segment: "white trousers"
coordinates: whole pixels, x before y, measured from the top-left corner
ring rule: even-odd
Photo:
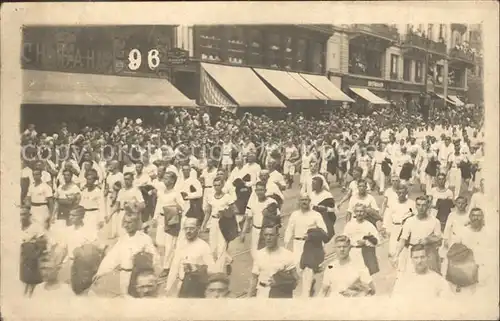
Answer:
[[[178,238],[169,234],[164,232],[164,221],[163,217],[158,218],[158,222],[155,240],[156,245],[159,246],[164,247],[163,269],[170,269],[174,255]]]
[[[453,167],[452,167],[449,172],[448,180],[449,184],[450,187],[454,187],[454,196],[457,197],[459,196],[462,183],[461,171],[459,168]]]
[[[310,169],[302,169],[300,177],[300,184],[303,185],[307,183],[309,178],[311,175]]]
[[[223,236],[219,226],[219,220],[211,217],[212,223],[209,232],[209,244],[212,254],[216,257],[216,261],[223,257],[227,249],[227,243]]]
[[[50,216],[49,209],[47,205],[43,205],[41,206],[32,206],[30,211],[32,215],[31,214],[31,218],[32,224],[37,225],[43,229],[44,231],[45,229],[45,223]]]
[[[269,298],[270,288],[270,286],[265,286],[267,287],[261,286],[259,283],[257,286],[257,290],[256,297],[259,298]]]
[[[285,161],[283,167],[283,174],[286,175],[292,175],[292,177],[295,173],[295,166],[289,161]]]
[[[258,250],[258,244],[260,236],[261,229],[258,229],[253,226],[252,225],[251,236],[251,254],[255,259],[255,256]]]
[[[381,168],[381,164],[377,163],[378,164],[375,164],[374,170],[373,179],[375,182],[379,187],[380,191],[384,191],[385,189],[385,181],[386,179],[384,173],[383,173]]]
[[[111,234],[112,238],[119,237],[125,234],[126,232],[124,228],[123,227],[123,220],[125,213],[124,209],[119,211],[119,212],[114,214],[110,221],[111,227]]]
[[[203,195],[203,209],[205,210],[207,207],[209,198],[214,195],[214,189],[211,187],[207,188],[204,188]]]
[[[303,251],[305,240],[297,240],[293,239],[293,253],[294,259],[296,266],[297,271],[301,278],[301,290],[300,297],[305,298],[310,297],[310,291],[314,278],[314,274],[312,269],[308,268],[300,269],[300,262]]]
[[[228,166],[233,164],[233,161],[230,155],[223,155],[222,158],[222,165],[224,166]]]
[[[93,229],[95,228],[97,231],[98,227],[99,220],[101,216],[101,215],[99,211],[98,210],[96,211],[86,211],[85,214],[83,221],[85,226],[86,226]]]

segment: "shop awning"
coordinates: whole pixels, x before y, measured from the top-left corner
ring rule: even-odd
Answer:
[[[337,101],[354,102],[354,100],[349,97],[345,94],[338,88],[327,78],[325,76],[317,75],[304,74],[300,74],[302,77],[318,90],[328,97],[330,100]]]
[[[369,102],[373,104],[390,104],[389,102],[379,97],[366,88],[350,87],[351,90],[355,93]]]
[[[196,107],[196,103],[185,96],[167,80],[158,78],[127,77],[104,75],[27,70],[23,70],[23,103],[28,104],[88,105],[101,106],[163,106]]]
[[[251,68],[245,67],[240,67],[221,65],[202,63],[202,67],[227,93],[238,105],[240,107],[275,107],[286,108],[282,101],[277,97],[272,92],[259,78]]]
[[[293,78],[290,74],[284,71],[274,70],[265,69],[253,68],[255,72],[265,80],[273,87],[283,95],[287,98],[291,100],[315,100],[320,99],[312,92],[306,88],[300,83]]]
[[[305,88],[316,96],[318,100],[328,100],[330,99],[326,95],[319,91],[306,80],[298,73],[292,72],[288,72],[288,74]]]
[[[442,99],[449,103],[456,105],[456,102],[453,101],[449,99],[444,97],[444,95],[435,93],[435,95],[441,99]]]
[[[454,102],[455,102],[456,106],[463,106],[466,104],[460,100],[457,96],[453,95],[448,95],[448,98]]]
[[[236,103],[230,98],[204,69],[201,69],[201,77],[200,82],[201,88],[200,93],[201,103],[206,106],[215,107],[221,108],[227,110],[233,110],[238,107]]]

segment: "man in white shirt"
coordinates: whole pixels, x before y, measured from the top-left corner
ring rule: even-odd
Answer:
[[[292,213],[290,216],[284,237],[284,244],[287,249],[293,239],[293,252],[296,265],[299,267],[308,230],[312,228],[320,228],[327,234],[328,230],[321,214],[311,209],[311,200],[309,195],[301,195],[300,200],[300,208]],[[312,269],[306,267],[302,272],[302,297],[309,297],[314,274]]]
[[[126,233],[119,238],[117,242],[106,255],[100,265],[97,273],[94,278],[96,280],[119,267],[120,271],[120,295],[125,296],[129,295],[128,290],[131,278],[131,274],[133,267],[133,260],[135,255],[141,252],[145,252],[153,255],[153,266],[158,266],[159,260],[159,256],[151,238],[140,230],[141,221],[139,213],[129,212],[123,218],[123,226]]]
[[[391,204],[397,202],[398,198],[397,192],[396,192],[400,183],[401,183],[400,179],[398,175],[392,175],[391,180],[391,186],[386,189],[383,194],[384,198],[381,209],[381,215],[384,216],[388,208],[390,208]]]
[[[257,182],[255,189],[250,198],[247,205],[246,214],[246,218],[240,235],[240,239],[243,243],[245,236],[245,232],[251,227],[251,253],[253,258],[256,254],[258,249],[258,245],[259,239],[261,233],[263,218],[263,210],[273,203],[277,204],[276,200],[268,196],[268,193],[266,188],[267,184],[263,182]]]
[[[400,255],[409,255],[409,249],[418,244],[425,245],[427,252],[431,253],[433,262],[429,267],[435,271],[440,271],[440,259],[438,255],[438,248],[442,242],[441,223],[436,217],[429,215],[429,202],[426,196],[421,196],[416,199],[416,204],[417,214],[407,219],[403,225],[401,234],[398,245],[394,254],[391,254],[391,260],[394,265],[404,262],[402,266],[398,266],[398,270],[402,272],[407,271],[411,261],[402,256],[400,259]]]
[[[97,177],[97,173],[93,168],[87,172],[86,179],[86,185],[83,187],[81,195],[80,205],[84,208],[85,212],[84,222],[86,226],[93,229],[97,232],[98,228],[102,227],[105,219],[105,205],[104,196],[102,190],[96,185]]]
[[[255,185],[255,184],[259,179],[259,175],[261,170],[261,166],[254,161],[256,161],[256,157],[254,152],[250,152],[247,156],[247,163],[243,166],[242,173],[243,171],[243,176],[249,175],[250,177],[250,181],[245,184],[249,187],[251,187]]]
[[[68,257],[73,260],[73,251],[77,248],[85,244],[97,244],[98,239],[97,230],[94,226],[87,225],[84,221],[84,216],[87,215],[83,206],[79,205],[70,211],[69,216],[69,221],[70,227],[68,227],[68,233],[64,236],[66,236],[65,242],[64,242],[67,247],[68,253]]]
[[[487,201],[486,196],[484,192],[484,179],[481,179],[479,183],[480,189],[479,187],[479,191],[475,192],[472,196],[470,200],[469,208],[469,212],[472,208],[477,208],[486,209]]]
[[[447,170],[447,166],[450,158],[454,153],[454,146],[455,145],[451,144],[451,140],[450,137],[445,137],[442,145],[440,145],[438,152],[438,160],[440,163],[440,169],[441,171],[445,171]]]
[[[362,175],[362,169],[356,166],[353,170],[353,178],[351,182],[349,183],[347,193],[340,201],[337,207],[341,207],[342,204],[350,200],[350,199],[358,196],[358,180],[360,180]]]
[[[297,148],[293,143],[292,137],[287,141],[287,144],[284,149],[284,156],[283,173],[288,183],[288,186],[290,189],[293,183],[293,178],[295,174],[295,169],[296,163],[300,158],[299,152]]]
[[[266,184],[266,196],[270,197],[276,200],[280,207],[283,204],[284,198],[281,188],[284,185],[280,185],[275,182],[270,180],[270,174],[269,170],[266,169],[261,171],[259,175],[260,181]]]
[[[451,287],[445,279],[428,266],[429,254],[423,244],[417,244],[410,249],[411,267],[406,274],[400,274],[396,282],[391,297],[403,300],[411,299],[414,300],[424,300],[426,301],[438,298],[449,298],[451,295]]]
[[[373,281],[368,270],[360,260],[352,260],[350,256],[351,244],[349,237],[343,235],[339,235],[334,238],[334,250],[336,255],[334,261],[327,265],[323,276],[322,293],[322,297],[354,297],[371,295],[375,294],[375,289]]]
[[[469,216],[467,210],[467,202],[466,197],[460,196],[455,199],[455,207],[456,209],[452,211],[448,217],[443,234],[443,245],[444,249],[448,249],[450,245],[454,243],[456,237],[457,231],[466,226],[469,222]]]
[[[278,170],[279,165],[278,161],[274,159],[270,159],[268,162],[269,174],[269,181],[275,184],[279,189],[282,192],[286,189],[287,185],[285,178]]]
[[[42,181],[42,173],[38,168],[33,171],[33,181],[30,185],[28,189],[26,203],[31,206],[32,219],[32,223],[43,229],[47,228],[47,221],[50,217],[50,213],[52,213],[54,207],[53,198],[53,193],[51,187],[46,183]]]
[[[191,209],[192,212],[196,211],[196,213],[191,213],[194,215],[198,215],[202,220],[201,213],[197,213],[202,210],[203,202],[202,198],[203,194],[203,189],[201,183],[195,175],[193,175],[190,165],[184,163],[181,167],[181,175],[178,180],[174,188],[180,192],[186,202],[186,204],[184,208],[185,212],[184,211],[185,216]],[[198,203],[199,207],[195,207],[192,203]]]
[[[151,176],[145,170],[144,164],[141,162],[137,162],[136,165],[136,169],[134,182],[134,186],[139,187],[143,187],[147,185],[151,185]]]
[[[174,289],[173,296],[186,298],[189,297],[196,297],[201,298],[204,294],[204,287],[197,281],[196,276],[207,274],[213,270],[215,265],[214,259],[209,244],[198,237],[201,222],[194,218],[184,218],[183,231],[185,235],[185,242],[178,244],[172,263],[172,267],[167,279],[166,288],[167,296]]]
[[[51,185],[52,179],[52,178],[49,172],[44,169],[44,163],[41,161],[36,161],[34,165],[34,170],[39,170],[41,173],[41,181],[50,185]],[[22,172],[22,177],[30,179],[29,180],[30,184],[34,184],[33,171],[29,167],[25,167]]]
[[[250,287],[247,295],[250,297],[256,296],[260,298],[269,298],[270,290],[276,283],[274,275],[279,272],[283,272],[288,273],[297,280],[299,279],[296,269],[296,264],[294,261],[293,253],[278,244],[279,236],[279,228],[276,226],[264,226],[262,231],[265,244],[265,248],[258,251],[254,259],[252,271],[252,277],[250,281]]]
[[[229,172],[231,169],[233,163],[232,154],[233,156],[233,151],[237,149],[234,145],[231,140],[231,137],[228,135],[224,137],[223,142],[221,148],[222,157],[221,164],[223,169]]]
[[[347,211],[347,220],[350,220],[354,211],[354,206],[358,204],[362,204],[366,206],[366,210],[368,215],[366,219],[375,225],[376,223],[381,221],[380,210],[376,202],[375,198],[371,195],[367,193],[367,184],[365,180],[359,180],[357,183],[358,195],[350,199],[349,204]],[[378,224],[380,228],[382,224]]]
[[[113,235],[120,236],[124,234],[125,232],[122,226],[123,217],[125,213],[127,207],[132,206],[136,207],[139,213],[145,208],[145,202],[142,194],[138,187],[133,185],[134,177],[132,173],[126,173],[124,176],[124,187],[118,191],[115,204],[113,210],[109,216],[106,221],[112,220],[112,225],[114,229]]]
[[[401,233],[403,222],[416,213],[416,205],[414,201],[408,198],[408,187],[404,184],[400,184],[397,188],[396,192],[398,196],[397,201],[392,203],[391,207],[387,208],[387,209],[383,216],[383,230],[388,237],[389,235],[389,251],[390,255],[394,255],[398,245],[398,240]],[[398,265],[402,266],[404,262]]]
[[[354,219],[347,222],[344,229],[343,234],[349,237],[350,240],[353,245],[354,250],[351,254],[352,259],[355,260],[363,261],[362,251],[363,247],[376,247],[380,239],[378,231],[373,224],[365,219],[367,217],[365,204],[357,203],[354,207],[352,211]],[[376,256],[369,259],[376,260]]]

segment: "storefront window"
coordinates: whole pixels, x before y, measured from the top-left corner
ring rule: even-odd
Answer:
[[[311,66],[310,70],[315,73],[322,73],[323,71],[323,63],[322,65],[324,53],[323,50],[323,44],[317,42],[313,44],[312,53]]]
[[[460,69],[451,67],[449,67],[448,79],[448,83],[450,87],[463,87],[463,77],[464,71]]]
[[[272,68],[280,68],[280,63],[279,58],[281,50],[280,37],[280,35],[275,33],[271,33],[268,37],[268,42],[266,50],[266,58],[268,66]]]
[[[444,67],[441,65],[436,65],[436,82],[438,85],[442,85],[444,80],[443,77]]]
[[[200,53],[200,57],[202,60],[215,61],[221,61],[221,53],[222,29],[219,27],[199,27],[199,40],[200,44],[199,47]]]
[[[406,81],[410,81],[411,67],[411,59],[409,59],[405,58],[403,61],[403,80]]]
[[[431,24],[428,24],[427,33],[428,39],[434,40],[433,35],[433,26],[435,25]]]
[[[284,40],[284,68],[287,69],[292,69],[294,53],[292,41],[292,37],[288,36],[286,36]]]
[[[375,77],[381,77],[381,69],[382,53],[374,50],[370,50],[364,47],[359,47],[351,44],[349,47],[349,73],[364,75]]]
[[[416,61],[415,64],[415,82],[420,83],[421,83],[423,79],[423,74],[422,76],[423,67],[422,69],[423,64],[422,61]]]
[[[394,54],[391,54],[391,61],[390,78],[393,79],[397,79],[398,77],[398,70],[399,60],[399,56]]]
[[[228,62],[235,64],[241,64],[245,63],[244,59],[246,54],[243,28],[238,26],[232,26],[227,29],[228,35],[227,33],[228,49]]]
[[[257,29],[252,29],[249,33],[249,38],[248,45],[250,53],[249,60],[249,64],[252,65],[263,65],[263,40],[262,31]]]
[[[306,67],[307,44],[307,41],[304,39],[299,39],[297,44],[296,63],[296,69],[299,71],[305,71]]]

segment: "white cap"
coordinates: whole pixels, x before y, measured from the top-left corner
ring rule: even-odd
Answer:
[[[139,117],[137,120],[136,118],[136,124],[140,125],[141,123],[142,125],[142,121]]]

